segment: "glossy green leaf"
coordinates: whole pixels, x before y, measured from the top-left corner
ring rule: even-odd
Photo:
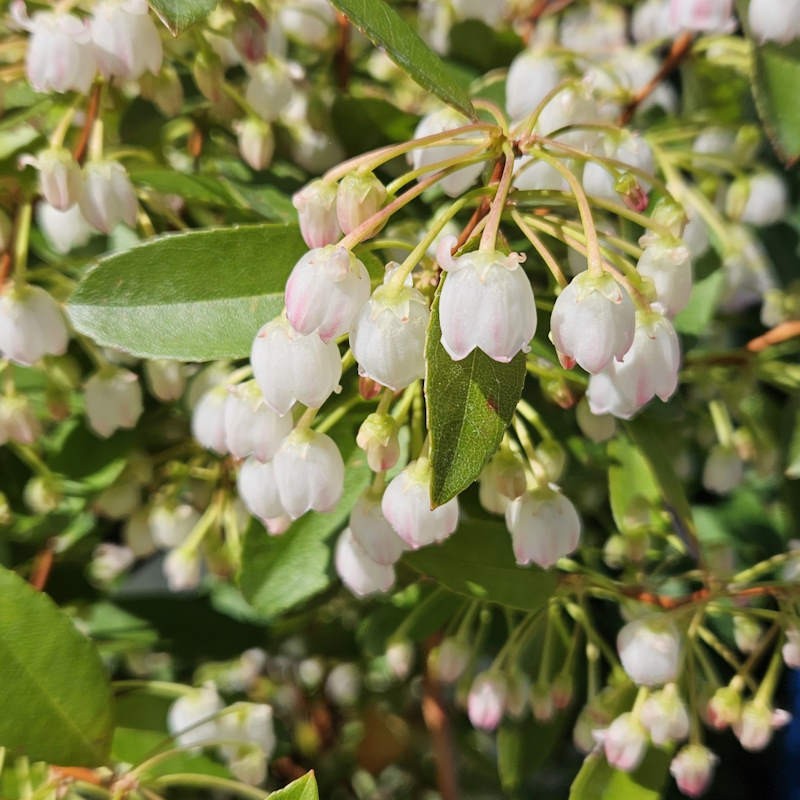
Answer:
[[[339,446],[346,464],[345,486],[342,498],[334,511],[327,513],[310,512],[299,519],[283,535],[270,537],[260,524],[253,522],[245,536],[240,585],[243,595],[263,618],[271,618],[325,590],[333,581],[332,559],[333,545],[332,538],[343,526],[354,503],[369,484],[371,475],[363,452],[355,446],[355,432],[348,424],[340,436],[332,435]]]
[[[505,720],[497,733],[498,773],[503,789],[507,792],[512,792],[523,786],[525,779],[541,769],[560,745],[567,731],[571,730],[572,717],[564,712],[555,714],[551,720],[545,722],[530,717],[520,722]]]
[[[511,419],[521,395],[526,373],[526,356],[521,352],[507,364],[496,362],[477,348],[462,361],[453,361],[442,346],[437,297],[433,305],[426,347],[427,370],[425,384],[430,442],[430,457],[433,473],[431,484],[431,500],[434,505],[441,505],[465,489],[476,480],[486,462],[496,450]]]
[[[269,800],[319,800],[318,788],[313,770],[283,788],[269,794]]]
[[[74,327],[102,345],[115,347],[141,357],[200,361],[248,356],[252,341],[260,326],[280,313],[283,306],[284,285],[295,263],[308,250],[296,226],[267,224],[190,232],[164,236],[103,259],[87,274],[71,298],[68,310]]]
[[[390,57],[412,78],[424,88],[436,95],[445,102],[470,117],[474,117],[475,113],[464,84],[391,6],[382,0],[332,0],[332,4],[338,8],[379,47],[383,48]]]
[[[659,501],[661,494],[650,466],[638,449],[625,439],[618,438],[609,443],[608,454],[611,461],[608,472],[610,504],[615,523],[621,531],[626,531],[635,526],[640,520],[641,504],[652,505]]]
[[[106,672],[92,642],[79,632],[70,619],[62,613],[48,596],[37,591],[13,572],[0,567],[0,683],[3,699],[0,721],[0,744],[9,749],[12,756],[25,755],[31,759],[72,766],[95,766],[103,764],[108,757],[113,727],[110,685]]]
[[[601,753],[593,753],[586,758],[571,787],[569,800],[660,800],[668,775],[671,753],[650,747],[640,767],[632,773],[626,773],[611,767]]]
[[[206,18],[217,5],[218,0],[150,0],[150,5],[172,34],[176,36],[192,25]]]
[[[403,560],[414,569],[460,594],[517,609],[531,611],[540,609],[553,594],[557,586],[557,575],[534,567],[518,567],[514,561],[509,534],[503,525],[495,521],[471,520],[462,522],[456,533],[442,544],[429,547],[405,555]]]
[[[347,154],[353,156],[378,147],[410,139],[413,135],[418,118],[380,98],[368,97],[354,97],[350,95],[338,94],[334,100],[331,112],[331,120],[338,138],[345,148]]]

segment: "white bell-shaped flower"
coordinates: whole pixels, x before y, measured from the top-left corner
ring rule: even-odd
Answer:
[[[388,592],[395,583],[395,570],[392,564],[381,564],[373,560],[355,539],[350,529],[345,527],[337,542],[334,561],[337,573],[342,581],[352,593],[360,597]]]
[[[784,179],[778,174],[771,172],[761,172],[733,184],[729,190],[727,204],[729,213],[743,222],[759,227],[763,227],[777,223],[785,217],[789,205],[788,188]],[[743,201],[740,208],[736,208],[736,190],[741,184]]]
[[[620,362],[613,361],[602,371],[591,376],[587,396],[593,414],[610,414],[621,419],[629,419],[643,406],[656,395],[665,402],[676,391],[680,364],[680,347],[675,329],[666,317],[656,312],[638,314],[633,344]]]
[[[240,498],[249,512],[259,519],[266,525],[283,517],[286,512],[280,501],[274,463],[270,461],[262,462],[253,457],[249,457],[242,463],[237,478],[237,488]]]
[[[671,23],[678,28],[707,33],[725,33],[731,31],[735,25],[733,14],[733,0],[671,0],[670,10],[671,14]]]
[[[710,749],[700,744],[690,744],[685,746],[675,755],[670,764],[670,773],[674,778],[679,789],[683,794],[691,798],[699,798],[705,793],[711,783],[716,765],[719,759]]]
[[[224,759],[230,764],[240,761],[245,757],[246,753],[256,747],[261,753],[264,759],[268,759],[274,751],[277,742],[274,727],[272,706],[261,703],[237,702],[228,708],[224,714],[220,716],[218,723],[219,739],[223,741],[219,748]],[[253,783],[252,779],[246,782]]]
[[[170,707],[167,717],[168,729],[180,747],[187,748],[200,746],[204,743],[218,738],[218,725],[216,717],[224,706],[213,684],[209,682],[203,687],[191,690],[176,700]]]
[[[717,444],[711,450],[703,467],[702,480],[704,488],[719,495],[725,495],[729,493],[741,484],[744,476],[744,465],[739,455],[733,447]]]
[[[169,549],[176,548],[183,544],[195,528],[201,517],[198,511],[188,503],[178,502],[159,501],[153,505],[149,512],[148,521],[151,539],[156,546],[163,549]]]
[[[782,44],[787,44],[800,36],[800,0],[784,0],[777,6],[773,0],[750,0],[748,11],[748,18],[751,35],[761,43],[772,41]]]
[[[120,480],[100,493],[95,499],[92,505],[93,513],[115,520],[124,520],[136,511],[140,504],[141,498],[141,487],[139,483],[133,480]]]
[[[766,748],[772,738],[774,731],[783,727],[791,721],[791,714],[782,709],[774,709],[762,700],[755,699],[743,705],[741,715],[737,721],[733,723],[733,731],[743,748],[751,752],[757,752]]]
[[[281,504],[292,519],[296,519],[310,510],[325,512],[333,510],[341,497],[344,483],[344,462],[337,446],[329,436],[306,429],[297,429],[284,439],[274,458],[275,474]]]
[[[561,558],[575,550],[579,543],[581,531],[581,521],[577,511],[571,501],[554,488],[540,487],[524,494],[511,502],[506,509],[506,523],[511,533],[513,548],[516,562],[521,565],[527,565],[533,562],[545,569],[551,567]]]
[[[26,75],[31,86],[38,92],[65,92],[73,90],[83,94],[87,93],[94,79],[97,67],[89,29],[85,22],[74,15],[58,11],[38,11],[28,19],[23,0],[15,0],[10,7],[12,15],[19,26],[31,33],[26,55]]]
[[[64,316],[57,301],[43,288],[29,285],[18,287],[8,283],[0,297],[0,352],[4,358],[24,366],[32,365],[46,355],[61,355],[66,352],[69,336]]]
[[[372,560],[379,564],[390,565],[398,561],[406,549],[405,543],[398,535],[383,515],[381,507],[381,499],[372,495],[368,489],[356,502],[350,514],[349,526],[354,538]]]
[[[423,376],[425,372],[425,342],[430,315],[427,302],[421,292],[408,285],[396,287],[391,283],[392,266],[390,263],[384,285],[376,289],[355,320],[350,335],[350,345],[359,367],[359,374],[369,378],[395,391],[399,391]]]
[[[664,615],[652,615],[647,617],[637,619],[625,625],[620,631],[617,638],[617,648],[623,668],[634,683],[641,686],[658,686],[676,681],[679,675],[683,652],[681,636],[679,631],[672,620]]]
[[[430,462],[426,459],[421,458],[410,464],[390,482],[385,491],[382,501],[382,510],[385,517],[403,541],[413,550],[437,542],[442,542],[454,532],[458,524],[459,512],[458,499],[454,498],[435,508],[431,508],[429,487],[431,472]]]
[[[410,160],[415,170],[430,167],[423,177],[434,173],[438,163],[459,157],[474,149],[473,144],[458,144],[459,139],[469,138],[473,135],[468,132],[457,136],[450,142],[433,144],[413,150],[410,154]],[[447,107],[423,116],[414,132],[414,139],[419,139],[459,128],[469,124],[469,120],[457,111]],[[450,197],[457,197],[464,193],[477,179],[483,168],[483,161],[474,164],[470,164],[447,175],[439,183],[444,193]]]
[[[153,396],[165,403],[173,402],[182,396],[186,386],[186,370],[182,362],[169,359],[155,359],[145,362],[144,373],[148,387]]]
[[[647,747],[647,732],[639,720],[630,711],[620,715],[613,720],[607,729],[600,734],[606,758],[610,765],[625,772],[632,772],[642,763]]]
[[[227,453],[225,418],[225,411],[228,395],[227,386],[214,386],[202,394],[192,412],[191,428],[193,437],[204,447],[221,455]]]
[[[785,630],[785,641],[782,647],[782,654],[785,665],[791,669],[800,669],[800,629],[794,625]]]
[[[36,222],[47,240],[55,251],[60,254],[65,254],[73,249],[87,244],[93,232],[93,228],[86,220],[77,204],[64,211],[60,211],[48,203],[44,202],[39,202],[36,207]]]
[[[528,277],[519,264],[525,258],[518,254],[505,255],[496,251],[476,251],[454,259],[450,257],[452,239],[444,239],[437,252],[439,262],[448,273],[439,297],[439,311],[442,345],[453,360],[462,360],[478,347],[492,359],[505,363],[511,361],[520,351],[527,352],[536,328],[537,316],[533,292]]]
[[[87,416],[91,428],[103,438],[107,438],[119,428],[134,428],[143,410],[142,393],[137,375],[129,370],[113,367],[94,374],[87,382],[85,388],[85,403]]]
[[[652,151],[646,140],[637,134],[625,135],[619,142],[614,142],[607,147],[608,155],[621,163],[649,174],[655,172],[655,164]],[[582,181],[585,191],[590,195],[619,202],[621,192],[618,180],[622,173],[620,168],[616,168],[612,171],[597,161],[589,161],[585,164]],[[639,186],[643,193],[649,191],[649,182],[637,174],[630,174],[632,183]]]
[[[571,366],[576,363],[588,372],[595,373],[605,368],[614,358],[621,359],[633,344],[635,324],[635,308],[628,292],[606,273],[596,277],[587,271],[576,276],[557,298],[551,315],[551,338],[564,365]]]
[[[633,11],[631,23],[631,31],[634,41],[639,44],[647,43],[673,37],[678,32],[671,29],[670,20],[670,0],[646,0],[635,7]]]
[[[237,134],[238,147],[241,157],[253,170],[258,171],[265,169],[272,161],[275,148],[275,140],[270,125],[258,118],[250,117],[236,123],[234,127]]]
[[[250,76],[245,91],[245,97],[247,102],[264,121],[271,122],[277,119],[291,100],[293,89],[291,80],[288,70],[282,63],[273,60],[264,62],[251,69]]]
[[[453,636],[444,638],[439,646],[431,652],[432,661],[431,666],[434,673],[439,680],[446,684],[451,684],[456,682],[464,672],[469,664],[470,658],[470,649],[464,642]]]
[[[110,233],[121,221],[130,227],[135,227],[138,208],[136,195],[127,172],[119,162],[107,160],[88,162],[84,168],[84,181],[79,203],[81,212],[86,220],[97,229],[105,233]]]
[[[529,155],[524,155],[516,158],[514,170],[513,185],[517,189],[525,191],[557,191],[566,192],[570,191],[569,185],[564,177],[552,164]]]
[[[537,108],[547,95],[555,89],[564,77],[559,65],[554,59],[531,50],[525,50],[512,60],[509,70],[506,85],[506,108],[513,121],[521,120]]]
[[[655,287],[657,301],[663,306],[670,317],[674,317],[687,305],[692,291],[693,273],[691,257],[689,249],[682,245],[675,246],[662,242],[647,245],[640,257],[637,266],[639,273],[652,280]]]
[[[20,395],[0,395],[0,446],[9,441],[31,445],[41,433],[41,426],[27,398]]]
[[[167,553],[163,562],[163,571],[169,590],[176,593],[192,591],[198,587],[201,577],[202,567],[200,555],[196,551],[188,550],[178,547]]]
[[[292,421],[289,415],[280,416],[265,404],[261,390],[254,381],[230,387],[224,410],[225,438],[227,450],[237,458],[244,458],[251,455],[263,462],[272,458],[283,440],[292,430]]]
[[[501,674],[488,672],[484,672],[477,675],[471,684],[467,700],[467,708],[470,721],[474,727],[482,730],[491,731],[495,730],[501,721],[506,708],[507,696],[507,682]]]
[[[651,693],[644,702],[641,710],[640,721],[647,730],[653,743],[658,746],[668,746],[673,743],[681,741],[688,737],[690,729],[689,710],[681,698],[676,685],[670,682],[661,690]]]
[[[342,368],[338,349],[335,342],[324,343],[318,334],[303,335],[297,332],[283,316],[263,325],[256,336],[252,346],[250,359],[255,379],[262,391],[266,404],[278,414],[286,415],[296,402],[318,409],[338,387]]]
[[[101,584],[107,584],[113,581],[127,570],[135,562],[135,555],[127,546],[104,542],[95,548],[89,568],[90,575],[97,582]]]
[[[30,164],[38,170],[38,178],[39,190],[46,202],[59,211],[65,211],[73,206],[78,202],[82,188],[82,176],[80,167],[73,157],[70,151],[62,146],[53,146],[39,152],[35,158],[26,156],[20,159],[22,165]]]
[[[94,5],[91,23],[92,40],[94,44],[98,65],[102,74],[107,78],[114,76],[127,80],[138,80],[146,70],[154,74],[159,72],[163,58],[163,49],[158,29],[149,14],[147,0],[102,0]]]
[[[336,243],[342,235],[337,216],[337,184],[319,179],[308,184],[293,195],[292,202],[297,212],[301,233],[306,244],[311,248],[319,248]]]
[[[482,470],[479,479],[479,501],[484,509],[491,513],[504,514],[510,502],[524,494],[526,487],[526,477],[523,465],[519,458],[506,449],[501,449],[491,459]]]
[[[373,472],[381,472],[391,469],[397,462],[400,455],[399,424],[391,415],[383,413],[372,413],[366,417],[359,429],[356,440],[357,444],[366,454],[368,465]]]
[[[342,231],[347,234],[354,230],[376,213],[384,204],[387,194],[383,185],[372,172],[352,172],[343,177],[338,186],[336,206],[337,218]]]
[[[286,315],[293,328],[303,335],[317,333],[324,343],[349,332],[355,319],[370,296],[370,278],[363,263],[345,248],[332,245],[308,251],[296,264],[287,281],[285,293]]]
[[[278,12],[278,18],[280,26],[288,36],[318,52],[325,48],[329,42],[336,25],[336,14],[328,0],[293,0],[293,2],[281,5]]]

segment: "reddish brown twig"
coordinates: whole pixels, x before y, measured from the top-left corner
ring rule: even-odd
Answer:
[[[81,130],[79,138],[73,150],[73,156],[78,163],[83,163],[85,158],[93,127],[98,115],[102,93],[102,83],[95,83],[89,101],[83,126]]]
[[[693,36],[691,32],[684,32],[675,39],[668,55],[657,72],[646,85],[639,90],[623,111],[618,122],[622,126],[627,125],[633,117],[638,107],[649,97],[662,81],[672,73],[689,53],[693,44]]]
[[[423,682],[422,714],[430,735],[436,762],[437,787],[443,800],[458,800],[459,793],[452,735],[449,719],[445,709],[439,682],[427,667]]]
[[[522,38],[526,45],[528,44],[530,37],[535,29],[538,22],[542,17],[557,13],[565,8],[573,2],[573,0],[534,0],[531,9],[523,19],[524,27],[522,34]]]
[[[677,597],[657,594],[642,590],[636,587],[624,587],[621,592],[626,596],[649,605],[653,605],[666,610],[670,610],[710,600],[717,592],[707,588],[698,590],[688,595]],[[722,596],[738,598],[774,596],[781,596],[786,592],[782,587],[768,586],[756,586],[721,592]]]
[[[779,344],[793,338],[800,336],[800,320],[794,320],[781,323],[764,334],[753,339],[747,344],[747,350],[755,353],[760,352],[774,345]]]
[[[54,548],[52,543],[48,543],[36,556],[34,560],[29,581],[32,586],[38,591],[43,591],[45,587],[53,565],[54,559]]]
[[[4,251],[0,257],[0,289],[3,286],[9,273],[12,261],[10,252]]]
[[[337,47],[334,56],[334,62],[336,73],[337,85],[340,90],[346,90],[349,84],[350,76],[350,66],[349,47],[351,36],[351,28],[349,20],[345,14],[340,12],[337,14],[338,32],[338,38]]]

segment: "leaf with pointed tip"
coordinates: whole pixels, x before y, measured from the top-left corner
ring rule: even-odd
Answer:
[[[318,788],[313,770],[296,780],[281,789],[269,794],[268,800],[319,800]]]
[[[150,4],[158,16],[173,35],[177,36],[194,24],[206,18],[217,5],[218,0],[150,0]]]

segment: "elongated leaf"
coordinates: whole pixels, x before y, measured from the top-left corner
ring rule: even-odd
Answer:
[[[318,789],[313,770],[279,790],[270,793],[269,800],[319,800]]]
[[[268,224],[191,232],[162,237],[103,259],[87,274],[71,298],[68,310],[75,328],[103,345],[115,347],[141,357],[200,361],[247,356],[258,328],[282,311],[284,284],[296,261],[307,249],[296,226]]]
[[[612,461],[608,474],[610,503],[615,523],[621,531],[626,531],[638,524],[640,516],[640,506],[641,500],[653,505],[660,499],[661,493],[648,463],[637,448],[624,439],[619,438],[609,443],[608,453]]]
[[[392,59],[412,78],[424,88],[436,95],[442,100],[468,116],[474,117],[475,113],[464,85],[439,57],[399,15],[392,7],[382,0],[332,0],[332,4],[338,8],[378,46],[383,48]]]
[[[800,412],[796,412],[794,426],[790,441],[787,457],[787,464],[784,473],[787,478],[794,479],[800,478]]]
[[[689,303],[675,318],[674,323],[677,331],[684,334],[699,336],[707,332],[717,307],[718,301],[723,292],[725,283],[725,273],[724,269],[718,269],[693,285]]]
[[[25,755],[31,759],[72,766],[99,766],[108,758],[113,727],[110,685],[105,670],[93,645],[57,607],[47,595],[38,592],[13,572],[0,567],[0,685],[3,699],[0,717],[0,745],[10,749],[12,755]]]
[[[169,29],[173,35],[177,36],[190,26],[206,18],[217,5],[218,0],[150,0],[150,4],[159,17]]]
[[[667,777],[672,753],[650,747],[640,767],[634,773],[626,773],[611,767],[601,753],[594,753],[588,756],[571,787],[569,800],[660,800]]]
[[[414,569],[460,594],[509,607],[528,611],[537,610],[543,606],[556,589],[557,579],[554,574],[535,567],[521,568],[514,563],[509,535],[503,525],[494,521],[471,520],[462,523],[456,533],[441,545],[428,547],[404,556],[404,560]]]
[[[264,618],[272,617],[304,601],[326,589],[333,582],[332,559],[333,543],[331,539],[343,526],[355,501],[368,486],[371,474],[363,452],[354,445],[355,433],[349,425],[340,427],[341,435],[332,435],[339,446],[346,463],[345,487],[342,498],[334,511],[327,513],[310,512],[298,520],[282,536],[269,537],[260,524],[255,523],[250,526],[245,539],[240,585],[243,595]]]
[[[486,462],[496,450],[511,419],[522,392],[526,372],[525,355],[520,353],[506,365],[495,361],[478,349],[461,361],[453,361],[442,346],[437,297],[433,305],[426,346],[427,371],[425,385],[433,474],[431,485],[431,500],[434,505],[441,505],[469,486],[477,478]]]
[[[131,171],[130,176],[134,184],[161,193],[177,195],[186,199],[217,206],[229,206],[234,204],[234,197],[230,192],[226,191],[223,184],[219,179],[204,175],[190,175],[166,168],[150,168]]]

